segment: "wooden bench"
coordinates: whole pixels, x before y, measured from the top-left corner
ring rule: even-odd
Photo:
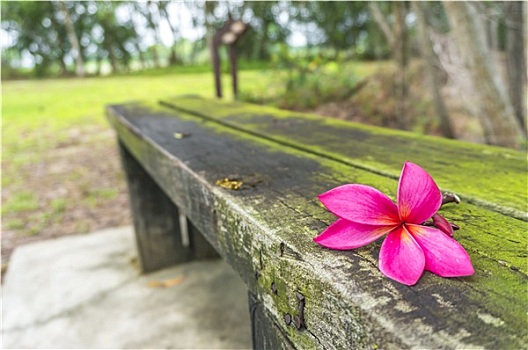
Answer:
[[[471,144],[362,125],[267,107],[184,96],[165,100],[156,105],[133,103],[107,107],[108,118],[116,131],[128,182],[135,228],[143,271],[149,271],[177,263],[219,255],[237,271],[248,287],[254,347],[258,349],[470,348],[515,349],[527,348],[527,202],[526,155],[512,150]],[[354,251],[332,251],[317,245],[311,240],[336,219],[318,202],[317,195],[344,183],[361,183],[375,187],[395,199],[398,177],[405,159],[418,164],[431,174],[442,190],[455,192],[462,200],[461,204],[444,206],[441,210],[444,216],[462,227],[454,236],[467,249],[476,270],[473,277],[445,279],[426,272],[415,286],[409,287],[388,279],[377,270],[380,241]]]

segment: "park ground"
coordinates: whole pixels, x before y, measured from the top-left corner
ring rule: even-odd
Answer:
[[[126,187],[115,142],[114,134],[105,118],[104,105],[136,100],[155,102],[161,98],[184,94],[197,94],[207,97],[214,97],[213,78],[211,72],[185,73],[169,71],[145,73],[126,76],[99,77],[95,78],[4,81],[2,89],[2,271],[7,270],[9,258],[14,248],[25,243],[77,233],[86,233],[104,228],[127,225],[131,223]],[[386,87],[387,63],[355,63],[348,66],[346,74],[354,75],[360,87],[341,102],[322,102],[316,106],[290,105],[288,107],[338,118],[391,127],[394,123],[390,90]],[[240,71],[240,86],[245,96],[261,96],[281,88],[273,85],[276,75],[260,70]],[[411,100],[409,108],[416,116],[413,127],[414,132],[438,135],[438,125],[430,116],[434,114],[429,100],[421,98],[415,101]],[[456,119],[459,138],[477,142],[481,141],[479,128],[475,121],[461,114]],[[223,80],[228,100],[233,98],[229,94],[229,77],[225,76]],[[419,82],[413,85],[414,90],[424,89],[423,84]]]

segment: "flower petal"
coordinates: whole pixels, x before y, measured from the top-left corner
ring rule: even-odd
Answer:
[[[409,223],[420,224],[432,217],[440,207],[442,202],[442,195],[438,187],[430,175],[417,165],[407,161],[403,167],[398,186],[398,198],[397,198],[399,214],[401,220]]]
[[[382,244],[379,257],[379,267],[382,273],[391,278],[401,283],[408,285],[413,285],[418,281],[424,270],[425,262],[424,254],[421,248],[408,231],[402,226],[395,230],[391,231]]]
[[[455,277],[472,275],[474,271],[471,261],[467,253],[461,245],[455,240],[451,238],[438,229],[417,225],[406,225],[409,231],[421,247],[424,253],[426,261],[425,265],[425,269],[442,277]]]
[[[318,236],[314,238],[315,242],[327,248],[339,250],[346,250],[353,249],[367,245],[392,230],[395,227],[387,226],[382,226],[368,225],[356,223],[343,219],[338,219]]]
[[[395,225],[400,222],[396,205],[384,194],[378,190],[369,186],[356,184],[349,184],[337,187],[319,196],[320,201],[325,205],[327,209],[339,217],[354,222],[370,225]]]
[[[439,214],[434,214],[432,217],[433,222],[435,227],[437,228],[446,234],[450,237],[454,237],[454,231],[452,226],[444,217]]]

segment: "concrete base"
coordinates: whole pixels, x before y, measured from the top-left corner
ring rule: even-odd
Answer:
[[[85,348],[246,349],[251,347],[251,335],[246,288],[237,275],[224,263],[218,260],[188,263],[146,275],[141,275],[137,268],[137,257],[132,229],[127,227],[31,244],[17,248],[11,259],[3,288],[3,348]]]

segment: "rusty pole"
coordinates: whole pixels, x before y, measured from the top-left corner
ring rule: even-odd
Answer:
[[[222,98],[222,88],[221,83],[220,68],[219,45],[219,40],[216,39],[218,38],[214,38],[212,42],[212,48],[211,46],[212,54],[213,66],[215,82],[215,86],[216,94],[217,98]]]
[[[231,67],[232,82],[233,94],[235,101],[237,98],[238,93],[237,78],[237,58],[235,46],[234,44],[230,44],[229,47],[230,69]]]

